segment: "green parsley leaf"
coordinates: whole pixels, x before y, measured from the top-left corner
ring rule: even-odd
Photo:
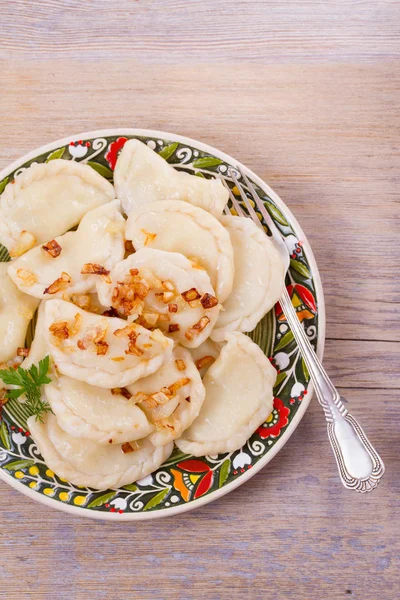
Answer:
[[[50,364],[50,357],[48,355],[40,361],[38,367],[34,364],[27,370],[20,367],[13,369],[0,370],[0,379],[7,385],[12,385],[16,388],[7,391],[7,398],[14,399],[18,398],[25,394],[25,406],[31,414],[35,416],[36,420],[43,421],[43,415],[47,412],[51,412],[51,408],[47,401],[42,400],[41,390],[41,386],[51,382],[51,378],[47,375]]]

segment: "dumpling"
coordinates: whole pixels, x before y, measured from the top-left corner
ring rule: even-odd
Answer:
[[[87,213],[83,218],[76,232],[69,232],[49,242],[43,246],[37,246],[9,264],[8,271],[9,275],[21,291],[38,298],[66,297],[76,294],[82,294],[95,290],[96,280],[100,277],[106,277],[110,269],[124,257],[124,219],[121,214],[119,201],[117,200],[101,206]],[[94,272],[99,274],[90,274]]]
[[[232,216],[222,216],[221,222],[230,234],[234,251],[234,258],[235,268],[232,292],[224,303],[216,325],[212,333],[212,339],[219,341],[223,339],[225,332],[235,330],[243,332],[248,332],[253,330],[261,319],[274,305],[278,300],[283,290],[285,275],[284,264],[275,246],[269,237],[251,220],[247,218]]]
[[[177,170],[160,156],[146,145],[138,140],[133,139],[126,142],[118,158],[114,173],[114,183],[117,195],[122,203],[123,210],[128,214],[133,210],[154,201],[163,200],[183,200],[200,207],[219,217],[228,201],[229,194],[219,179],[205,179]]]
[[[234,254],[229,234],[217,219],[200,208],[178,200],[169,200],[150,204],[133,211],[129,215],[126,234],[127,239],[131,240],[136,250],[145,246],[151,248],[181,253],[207,271],[210,277],[212,285],[220,302],[224,302],[232,290],[234,274]]]
[[[42,424],[32,416],[27,421],[30,432],[47,466],[59,476],[78,486],[85,486],[97,489],[118,488],[143,478],[158,468],[171,454],[173,447],[172,443],[162,447],[154,447],[148,439],[121,445],[117,444],[100,445],[90,440],[71,436],[60,428],[54,415],[47,414]]]
[[[189,349],[190,353],[201,376],[203,378],[206,372],[210,366],[214,363],[216,359],[219,355],[223,344],[214,342],[209,338],[196,348]]]
[[[24,347],[26,332],[38,304],[37,300],[27,295],[20,292],[8,275],[7,270],[9,263],[0,263],[0,363],[6,362],[16,357],[18,347]]]
[[[83,311],[71,303],[62,300],[54,299],[45,302],[44,334],[49,351],[60,373],[89,384],[107,388],[124,387],[131,384],[138,379],[154,372],[171,357],[173,341],[165,336],[158,330],[150,331],[135,323],[129,323],[121,318],[101,316]]]
[[[145,413],[138,407],[126,388],[115,388],[111,390],[89,385],[84,382],[75,380],[65,376],[61,376],[45,386],[45,395],[57,419],[59,427],[72,436],[91,440],[100,444],[119,444],[146,437],[154,430],[154,426],[148,420]]]
[[[62,234],[78,224],[83,216],[90,210],[115,198],[113,186],[89,166],[72,161],[55,159],[47,163],[32,165],[16,177],[13,184],[8,184],[0,198],[0,243],[7,247],[12,257],[17,257],[35,245],[41,244]]]
[[[205,389],[199,374],[189,353],[185,348],[176,347],[170,360],[161,367],[156,373],[138,381],[128,388],[140,404],[151,422],[155,424],[155,431],[149,435],[149,440],[156,446],[163,445],[179,437],[186,428],[192,423],[199,413],[205,397]]]
[[[99,279],[97,286],[100,302],[105,306],[111,306],[130,320],[137,320],[141,325],[151,328],[157,327],[172,336],[174,340],[187,347],[197,347],[209,336],[218,317],[220,307],[206,271],[197,268],[194,264],[181,254],[146,248],[142,248],[116,265],[110,274],[110,283]]]
[[[273,410],[273,387],[276,377],[276,372],[260,348],[249,338],[243,334],[235,332],[226,334],[226,344],[215,362],[208,370],[203,380],[206,391],[206,397],[198,417],[175,444],[184,452],[196,456],[234,451],[242,446],[256,429],[262,424]]]

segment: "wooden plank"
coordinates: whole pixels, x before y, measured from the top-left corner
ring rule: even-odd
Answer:
[[[0,578],[8,598],[52,598],[57,584],[57,597],[63,599],[92,597],[109,599],[136,598],[143,600],[196,599],[205,597],[209,600],[241,599],[246,596],[256,600],[265,598],[290,599],[328,598],[334,600],[350,597],[372,600],[382,596],[390,600],[396,597],[396,581],[399,567],[398,516],[395,510],[395,496],[398,484],[394,478],[398,461],[398,450],[393,441],[397,437],[400,408],[397,391],[384,390],[374,402],[371,397],[367,405],[364,391],[343,388],[342,392],[352,400],[352,408],[381,452],[387,467],[387,474],[378,489],[371,495],[357,496],[343,488],[338,479],[334,460],[327,438],[322,410],[314,401],[292,438],[275,459],[248,483],[222,499],[197,511],[178,517],[149,522],[116,524],[86,521],[45,508],[1,484],[0,522],[4,524],[0,535],[3,551]]]
[[[51,57],[64,57],[79,61],[85,57],[89,61],[112,58],[116,60],[131,55],[148,64],[159,62],[179,65],[200,62],[220,62],[236,64],[240,61],[280,64],[291,62],[323,63],[330,60],[372,62],[383,58],[399,58],[398,42],[400,7],[397,1],[374,2],[362,0],[337,0],[333,3],[316,0],[282,2],[278,0],[244,2],[240,0],[219,0],[217,7],[213,0],[195,0],[189,3],[182,0],[159,0],[155,2],[121,0],[110,9],[110,4],[102,0],[95,2],[33,0],[2,4],[2,35],[0,57],[24,56],[28,61],[47,60]]]
[[[338,340],[327,340],[324,361],[325,367],[337,387],[357,387],[381,389],[400,389],[400,375],[398,371],[398,366],[400,362],[400,344],[395,342],[360,341]],[[371,397],[375,392],[371,391]]]

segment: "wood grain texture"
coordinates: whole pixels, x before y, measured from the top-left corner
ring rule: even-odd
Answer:
[[[28,598],[177,600],[219,599],[336,600],[344,598],[395,600],[398,596],[399,555],[399,366],[400,342],[399,258],[400,249],[399,194],[400,3],[396,1],[245,1],[121,0],[116,4],[101,0],[84,2],[47,0],[0,2],[2,21],[0,32],[0,62],[2,70],[0,167],[41,144],[85,130],[122,126],[163,129],[203,140],[237,157],[270,183],[296,215],[312,245],[324,284],[327,314],[325,364],[386,462],[387,473],[379,488],[369,496],[357,496],[340,487],[321,409],[314,402],[284,450],[245,486],[203,509],[174,518],[138,524],[96,523],[47,510],[2,484],[0,510],[2,560],[0,598]]]

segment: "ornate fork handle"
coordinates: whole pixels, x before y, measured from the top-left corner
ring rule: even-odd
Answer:
[[[286,288],[284,288],[280,302],[288,323],[299,347],[311,377],[318,400],[324,411],[327,422],[328,436],[336,459],[343,485],[348,488],[364,493],[370,491],[376,487],[383,475],[385,470],[384,463],[367,438],[364,432],[356,420],[349,414],[342,401],[338,392],[332,383],[315,353],[297,316]],[[221,175],[221,179],[228,191],[233,205],[238,215],[244,217],[248,216],[263,230],[258,217],[238,177],[240,175],[251,194],[255,204],[262,215],[269,228],[277,248],[281,255],[286,271],[289,266],[289,254],[280,232],[276,227],[263,202],[245,173],[239,168],[230,168],[229,174],[240,192],[240,196],[248,211],[246,215],[229,186]]]
[[[314,351],[292,305],[288,292],[285,287],[280,302],[288,323],[299,347],[309,372],[318,400],[324,411],[327,422],[328,435],[336,460],[344,487],[364,493],[373,489],[377,486],[385,471],[384,463],[369,441],[359,424],[346,409],[337,390],[334,386]]]

